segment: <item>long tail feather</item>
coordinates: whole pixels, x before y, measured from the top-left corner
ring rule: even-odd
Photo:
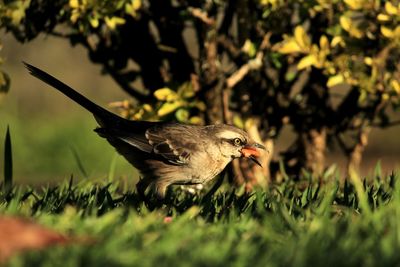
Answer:
[[[121,119],[120,117],[110,112],[96,104],[91,101],[70,87],[51,75],[44,71],[40,69],[25,62],[23,62],[25,66],[28,70],[30,74],[44,82],[53,87],[89,111],[93,114],[100,125],[106,124],[111,121]]]

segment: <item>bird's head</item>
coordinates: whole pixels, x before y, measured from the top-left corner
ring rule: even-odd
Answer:
[[[250,159],[256,163],[261,166],[257,159],[260,155],[259,149],[265,150],[264,146],[253,141],[248,134],[244,131],[236,127],[228,125],[218,125],[214,130],[217,141],[219,145],[220,151],[225,157],[238,158],[244,157]]]

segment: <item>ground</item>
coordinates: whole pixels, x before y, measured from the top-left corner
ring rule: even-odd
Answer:
[[[224,184],[216,193],[193,195],[175,189],[165,204],[156,206],[151,203],[144,203],[129,186],[116,180],[109,183],[86,180],[75,184],[70,180],[59,186],[36,189],[16,186],[10,194],[2,193],[1,212],[3,217],[21,218],[62,236],[62,240],[36,250],[28,249],[7,259],[8,266],[245,266],[394,266],[400,262],[400,190],[399,175],[394,174],[383,177],[378,167],[373,176],[365,180],[355,176],[342,184],[336,174],[328,174],[318,183],[310,183],[311,179],[298,182],[289,181],[247,194],[240,189],[233,189]]]

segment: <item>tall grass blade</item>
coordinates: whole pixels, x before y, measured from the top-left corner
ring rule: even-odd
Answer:
[[[381,162],[382,161],[378,160],[374,169],[374,175],[375,177],[373,178],[378,178],[376,177],[382,178],[382,171]]]
[[[85,178],[88,178],[88,175],[84,167],[82,162],[76,149],[72,146],[70,147],[75,160],[77,164],[79,170]]]
[[[212,187],[204,196],[202,201],[210,201],[211,198],[214,194],[221,186],[224,180],[226,174],[225,170],[218,178]]]
[[[285,169],[283,160],[281,158],[279,161],[279,170],[282,175],[284,179],[285,180],[289,180],[289,176],[287,174]]]
[[[116,167],[116,164],[118,155],[119,154],[115,153],[112,160],[110,164],[108,175],[108,182],[112,182],[114,179]]]
[[[355,188],[359,201],[359,207],[360,205],[362,211],[365,213],[367,218],[371,218],[372,213],[368,200],[368,196],[364,188],[363,184],[359,175],[355,170],[351,168],[350,171],[349,176],[350,174],[350,179]]]
[[[13,172],[12,151],[12,147],[9,126],[7,126],[6,137],[5,135],[4,155],[4,183],[5,193],[7,194],[11,191],[13,182]]]

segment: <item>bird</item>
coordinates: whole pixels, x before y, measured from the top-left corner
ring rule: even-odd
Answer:
[[[30,74],[59,91],[91,113],[99,125],[94,131],[101,137],[106,139],[124,158],[140,172],[141,177],[136,185],[137,193],[145,198],[147,190],[151,192],[159,199],[163,200],[170,185],[203,185],[212,180],[225,169],[230,162],[237,158],[247,158],[262,166],[257,159],[261,154],[260,149],[265,150],[264,146],[254,141],[244,130],[228,124],[203,125],[192,125],[175,122],[155,121],[142,121],[126,119],[115,114],[98,105],[48,73],[30,64],[23,62]]]

